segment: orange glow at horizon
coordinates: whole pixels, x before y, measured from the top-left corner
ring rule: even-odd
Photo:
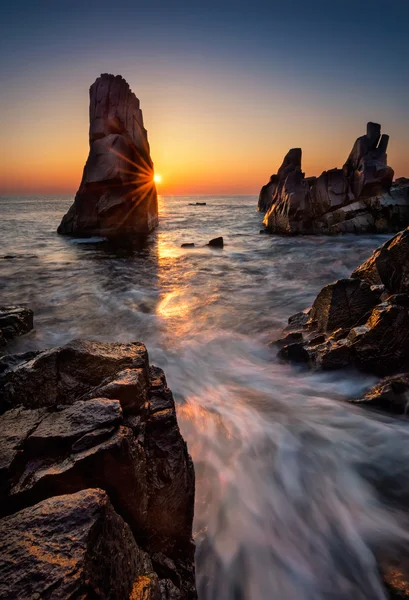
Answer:
[[[357,137],[365,133],[367,117],[360,115],[351,116],[348,108],[337,120],[333,116],[341,110],[339,106],[328,106],[324,100],[303,96],[303,106],[294,111],[298,96],[286,90],[275,90],[261,99],[256,88],[247,90],[246,102],[238,101],[234,93],[239,84],[233,81],[230,87],[214,84],[205,91],[195,86],[173,87],[167,84],[165,100],[156,94],[155,88],[146,84],[133,85],[132,77],[128,77],[129,83],[140,98],[156,173],[154,177],[162,195],[179,195],[258,194],[259,190],[278,169],[290,147],[301,147],[303,151],[302,166],[307,176],[320,175],[322,171],[343,165]],[[2,133],[8,143],[0,146],[0,193],[61,193],[73,195],[79,187],[89,150],[87,133],[89,128],[87,78],[79,87],[41,85],[30,97],[30,111],[24,110],[24,98],[8,105]],[[395,177],[409,176],[409,156],[404,145],[406,138],[397,119],[388,120],[389,110],[374,110],[376,118],[382,125],[382,131],[389,134],[388,162],[395,171]]]

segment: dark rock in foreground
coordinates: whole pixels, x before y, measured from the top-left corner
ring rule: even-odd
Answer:
[[[90,88],[90,129],[89,134],[90,152],[85,166],[82,180],[73,204],[62,220],[58,230],[60,234],[87,236],[97,235],[107,237],[146,235],[156,227],[158,222],[157,194],[153,178],[153,165],[139,101],[132,92],[127,82],[120,76],[102,74]]]
[[[393,184],[393,169],[388,166],[386,153],[389,137],[381,132],[380,124],[367,123],[367,134],[358,138],[343,168],[325,171],[318,177],[306,178],[301,169],[301,149],[297,148],[289,151],[276,175],[272,175],[268,184],[263,187],[259,195],[258,209],[265,213],[264,224],[272,232],[292,234],[329,234],[375,232],[396,232],[409,225],[409,180],[399,179]]]
[[[97,489],[87,489],[76,493],[49,498],[39,503],[0,520],[0,598],[49,598],[65,600],[69,598],[104,598],[115,600],[123,600],[127,598],[160,600],[161,596],[158,577],[154,571],[149,556],[139,548],[129,527],[115,511],[106,493]],[[150,591],[144,595],[138,592],[143,587]]]
[[[15,337],[22,335],[33,329],[33,311],[27,308],[20,306],[6,306],[4,307],[0,307],[0,348]]]
[[[397,375],[382,382],[359,402],[399,413],[405,412],[409,375],[404,375],[409,369],[409,228],[396,235],[373,253],[371,257],[355,270],[351,279],[340,280],[323,288],[318,295],[311,308],[305,313],[300,313],[289,319],[287,338],[281,339],[279,356],[286,360],[302,362],[316,368],[336,369],[352,365],[363,370],[382,375]]]
[[[194,576],[194,546],[191,540],[194,496],[194,474],[193,465],[178,427],[174,402],[162,370],[150,366],[146,349],[142,343],[119,344],[77,340],[65,346],[41,352],[30,360],[13,364],[0,375],[0,526],[5,531],[17,530],[15,539],[9,533],[0,575],[0,597],[25,597],[22,591],[31,589],[42,597],[49,584],[63,591],[54,598],[66,598],[66,589],[81,590],[84,598],[165,598],[196,599]],[[71,566],[61,567],[59,580],[53,566],[63,562],[70,535],[78,542],[73,553]],[[24,539],[30,539],[39,552],[32,558]],[[92,585],[98,586],[100,595],[94,596]],[[19,555],[20,568],[11,558]],[[111,568],[107,568],[107,560],[113,561]]]

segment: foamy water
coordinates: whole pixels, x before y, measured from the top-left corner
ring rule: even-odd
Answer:
[[[267,343],[276,336],[290,315],[310,305],[321,286],[347,274],[387,238],[380,236],[328,238],[284,238],[259,235],[262,217],[255,212],[256,199],[247,197],[202,198],[208,206],[187,206],[197,198],[161,198],[161,225],[143,249],[113,248],[101,239],[84,241],[60,237],[54,232],[71,198],[1,198],[0,274],[2,285],[2,303],[27,303],[35,310],[35,331],[13,343],[12,352],[61,344],[77,336],[117,341],[142,340],[147,344],[151,361],[164,369],[177,402],[179,422],[195,463],[197,482],[195,528],[198,588],[201,600],[279,600],[384,599],[374,554],[408,541],[405,511],[409,497],[409,434],[407,422],[347,405],[345,399],[361,395],[375,380],[354,372],[307,373],[279,363]],[[203,244],[222,234],[226,245],[223,251],[209,249]],[[196,242],[198,249],[180,249],[183,242]]]

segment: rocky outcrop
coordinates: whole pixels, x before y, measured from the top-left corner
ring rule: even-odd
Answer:
[[[300,148],[294,148],[289,151],[285,157],[281,166],[276,174],[271,175],[269,182],[261,189],[258,202],[258,210],[262,212],[266,212],[270,209],[274,199],[279,197],[287,177],[291,173],[297,171],[301,172],[301,160],[302,152]]]
[[[107,237],[146,235],[158,224],[157,194],[153,178],[153,165],[139,101],[132,92],[127,82],[120,76],[102,74],[90,88],[90,124],[89,137],[90,149],[82,180],[73,204],[62,220],[58,230],[60,234],[87,236],[97,235]]]
[[[290,318],[285,338],[279,341],[282,347],[278,353],[281,358],[301,362],[324,369],[335,369],[351,365],[377,374],[392,375],[409,370],[409,275],[406,271],[409,263],[409,228],[396,235],[373,253],[371,257],[354,271],[351,278],[338,281],[323,288],[309,310]],[[407,389],[402,387],[405,379],[400,373],[397,380],[385,380],[381,387],[371,391],[363,402],[378,406],[390,403],[392,412],[400,412],[406,404],[404,397]]]
[[[269,183],[261,189],[258,206],[259,210],[265,212],[264,224],[272,232],[292,234],[329,234],[375,232],[396,232],[409,225],[409,180],[401,178],[393,184],[393,169],[387,165],[387,148],[389,137],[381,132],[380,124],[367,123],[367,134],[357,139],[343,168],[324,171],[318,178],[312,177],[306,178],[301,169],[301,149],[290,150],[276,175],[271,176]]]
[[[25,307],[19,306],[4,306],[0,308],[0,349],[5,346],[7,342],[11,341],[15,337],[22,335],[33,329],[33,311]]]
[[[196,599],[194,576],[194,546],[191,538],[194,500],[194,472],[192,462],[178,428],[174,401],[162,370],[149,365],[147,350],[142,343],[106,343],[77,340],[65,346],[39,353],[30,360],[21,360],[5,368],[0,378],[0,528],[4,532],[0,584],[0,598],[25,597],[26,591],[46,598],[49,588],[56,589],[54,598],[67,598],[68,590],[85,598],[180,599]],[[74,543],[72,554],[67,562],[67,548]]]

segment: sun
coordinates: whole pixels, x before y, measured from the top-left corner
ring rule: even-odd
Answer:
[[[162,179],[162,176],[159,174],[155,174],[153,179],[155,183],[161,183]]]

